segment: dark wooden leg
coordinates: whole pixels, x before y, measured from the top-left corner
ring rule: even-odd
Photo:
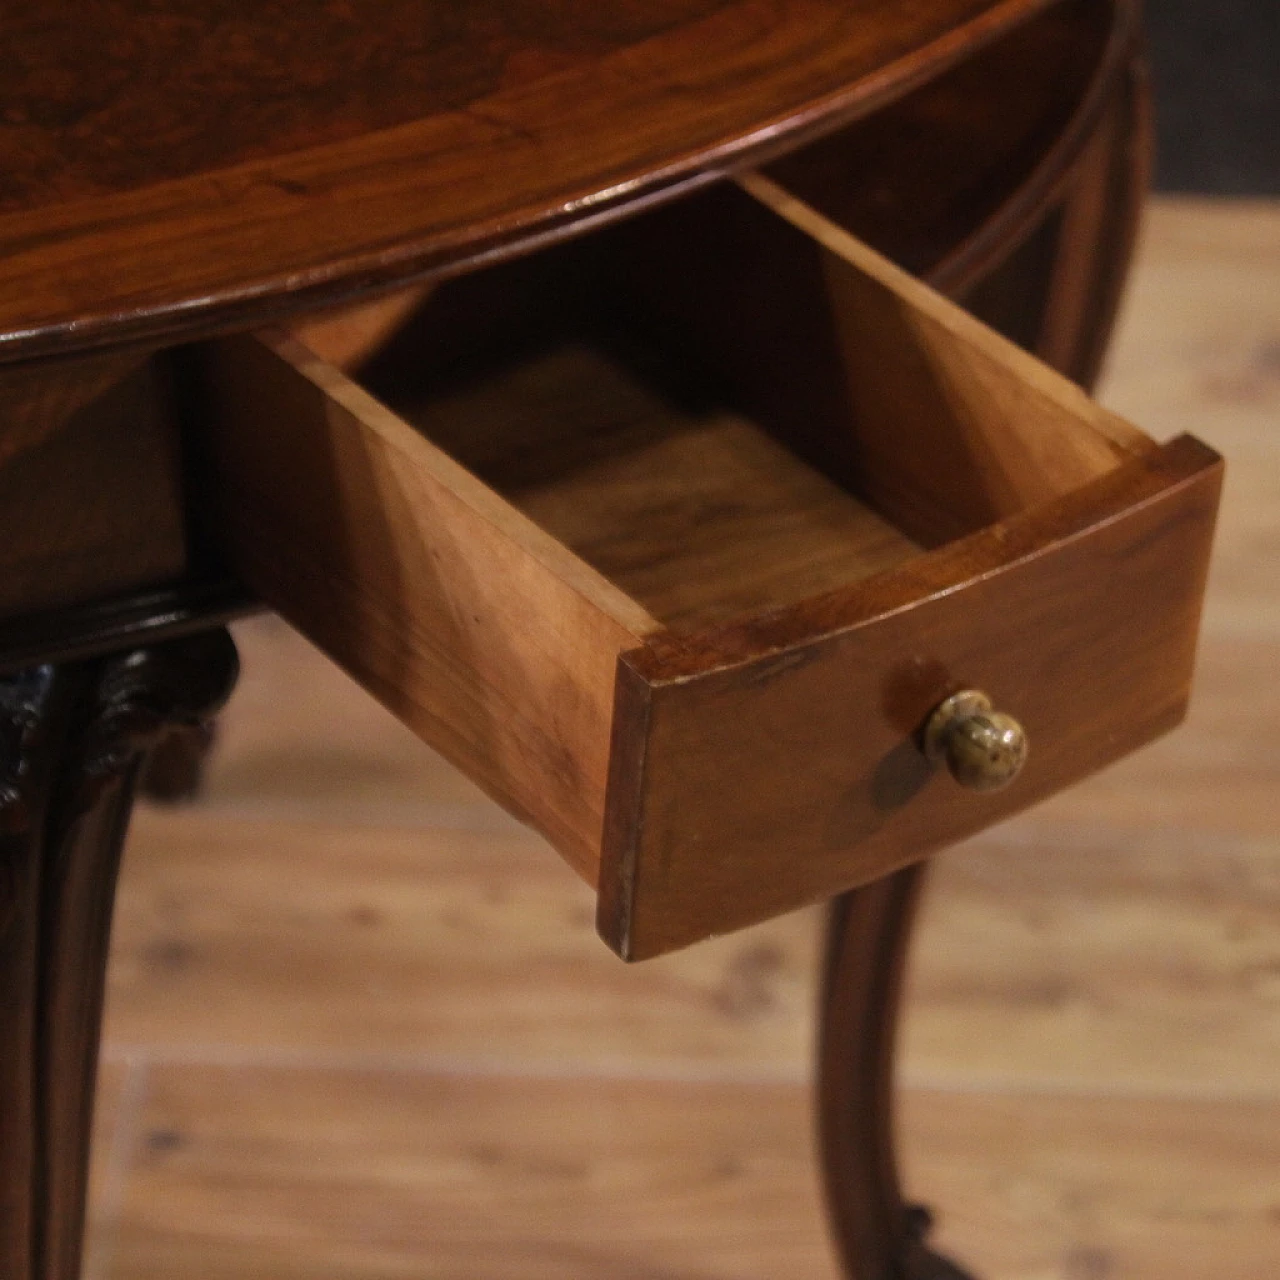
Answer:
[[[1131,62],[1125,79],[1081,161],[1064,209],[1053,272],[1043,304],[1043,320],[1033,348],[1041,359],[1089,389],[1097,382],[1116,320],[1137,239],[1142,209],[1150,183],[1153,131],[1148,74],[1143,58]]]
[[[1050,238],[1047,259],[1041,259],[1038,234],[978,278],[957,287],[934,281],[973,313],[1087,389],[1096,383],[1114,326],[1135,244],[1150,174],[1152,126],[1147,73],[1142,58],[1134,58],[1113,93],[1094,134],[1077,161],[1068,188],[1043,225]]]
[[[139,770],[148,750],[173,726],[198,726],[223,704],[237,675],[236,651],[225,631],[216,630],[103,658],[35,667],[0,680],[0,1275],[6,1280],[75,1280],[79,1270],[85,1206],[87,1161],[112,902],[120,854]]]
[[[903,1202],[893,1144],[893,1086],[894,1044],[902,982],[913,920],[925,873],[922,863],[836,899],[831,908],[821,1005],[818,1068],[818,1123],[829,1216],[840,1253],[850,1280],[969,1280],[962,1271],[924,1246],[930,1218],[926,1210]]]

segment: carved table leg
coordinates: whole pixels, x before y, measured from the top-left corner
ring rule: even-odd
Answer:
[[[960,1269],[924,1246],[929,1219],[927,1210],[904,1203],[899,1185],[893,1142],[893,1058],[899,1000],[912,922],[926,870],[920,863],[839,898],[832,904],[820,1015],[818,1124],[829,1217],[850,1280],[970,1280]]]
[[[223,704],[235,679],[238,661],[229,635],[217,630],[105,658],[34,668],[0,679],[0,1275],[6,1280],[73,1280],[78,1275],[85,1208],[87,1159],[112,901],[118,863],[138,774],[146,752],[173,726],[198,726]]]

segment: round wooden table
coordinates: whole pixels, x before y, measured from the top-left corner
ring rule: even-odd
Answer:
[[[222,557],[216,508],[206,501],[199,428],[203,406],[192,357],[201,341],[451,278],[547,248],[757,169],[1081,384],[1095,377],[1114,316],[1147,172],[1147,103],[1134,0],[661,0],[612,5],[576,0],[356,0],[330,5],[65,0],[52,10],[21,6],[0,20],[9,60],[0,115],[0,655],[7,673],[0,689],[0,1273],[8,1280],[70,1280],[79,1272],[87,1150],[112,894],[130,803],[148,752],[161,745],[171,768],[229,694],[237,660],[222,623],[258,605]],[[821,1132],[831,1219],[849,1274],[863,1280],[941,1280],[961,1274],[925,1246],[928,1214],[904,1201],[894,1166],[891,1095],[892,1034],[921,862],[837,898],[831,916],[819,1059]]]

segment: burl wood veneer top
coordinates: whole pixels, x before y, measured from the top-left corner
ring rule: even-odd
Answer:
[[[412,0],[60,0],[56,4],[11,6],[0,18],[6,69],[0,92],[0,361],[108,344],[157,341],[248,324],[414,274],[454,270],[752,160],[872,109],[1050,3],[1048,0]]]

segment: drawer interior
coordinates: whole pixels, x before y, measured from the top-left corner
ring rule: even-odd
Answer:
[[[365,368],[360,379],[377,397],[646,609],[662,626],[682,632],[786,605],[860,580],[916,554],[917,546],[867,502],[797,454],[736,405],[731,391],[637,316],[624,291],[599,287],[607,272],[584,271],[584,256],[569,253],[530,271],[522,266],[479,280],[469,277],[438,288],[405,330]],[[457,355],[439,339],[479,312],[485,333],[470,335]]]
[[[785,607],[854,584],[1102,472],[1120,461],[1126,447],[1069,410],[1030,403],[1024,386],[1011,378],[1012,411],[1026,416],[1015,431],[991,420],[989,386],[956,387],[944,368],[921,379],[921,359],[937,364],[936,335],[906,333],[901,315],[891,327],[874,297],[840,298],[840,284],[811,238],[734,186],[564,247],[438,285],[350,372],[386,406],[635,601],[664,629],[684,633]],[[330,329],[299,332],[322,351]]]

